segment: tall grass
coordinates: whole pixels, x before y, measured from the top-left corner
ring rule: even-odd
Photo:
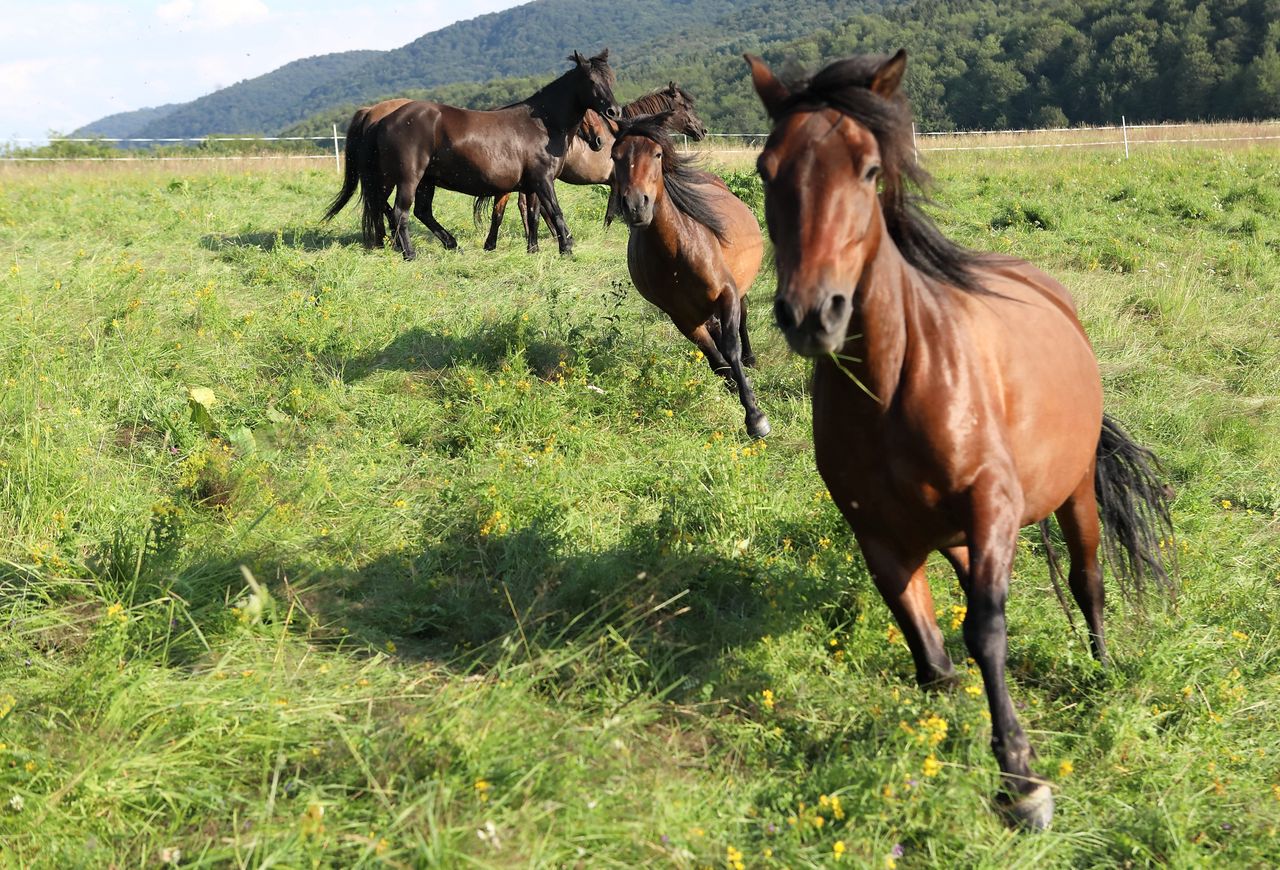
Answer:
[[[953,696],[917,692],[908,655],[812,465],[805,370],[768,324],[769,276],[755,286],[756,388],[775,433],[759,446],[744,438],[739,406],[675,330],[629,288],[623,228],[601,228],[602,196],[571,187],[561,195],[578,244],[574,258],[524,254],[513,230],[487,255],[463,198],[443,193],[436,206],[464,249],[446,253],[418,227],[420,260],[359,248],[356,215],[315,223],[338,180],[323,168],[4,169],[0,212],[0,864],[46,867],[160,864],[327,866],[1035,866],[1274,863],[1280,811],[1280,739],[1277,735],[1280,475],[1279,174],[1271,151],[1167,150],[1127,161],[1106,153],[955,155],[933,161],[942,225],[969,245],[1022,254],[1073,287],[1103,365],[1109,411],[1160,454],[1175,486],[1181,592],[1177,607],[1132,613],[1114,596],[1108,615],[1114,666],[1100,671],[1056,603],[1034,540],[1020,551],[1010,606],[1012,692],[1059,800],[1055,829],[1039,837],[1009,833],[988,806],[997,782],[977,673]],[[959,593],[941,561],[931,567],[943,631],[960,662]],[[758,185],[744,172],[730,182],[758,207]]]

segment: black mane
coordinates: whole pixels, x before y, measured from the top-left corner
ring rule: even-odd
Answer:
[[[919,207],[928,200],[921,194],[930,187],[931,177],[917,162],[914,148],[911,110],[901,91],[886,99],[869,88],[888,57],[864,54],[833,62],[808,79],[789,83],[790,96],[777,113],[778,119],[795,111],[832,107],[869,130],[876,138],[882,158],[882,189],[880,198],[887,229],[907,262],[927,275],[973,293],[991,293],[979,284],[974,269],[999,257],[971,250],[948,239]]]
[[[694,102],[693,97],[683,88],[676,86],[672,95],[672,87],[668,86],[650,92],[623,106],[623,117],[630,118],[648,114],[654,114],[683,105],[691,108]]]
[[[676,150],[668,130],[663,126],[665,119],[662,115],[646,115],[630,121],[620,132],[618,139],[636,135],[648,139],[659,145],[663,151],[662,164],[664,187],[667,196],[680,212],[706,227],[722,242],[727,241],[727,230],[722,217],[711,205],[701,187],[720,181],[718,177],[698,167],[696,156]],[[607,227],[617,213],[616,202],[617,192],[615,188],[611,193],[605,220]]]

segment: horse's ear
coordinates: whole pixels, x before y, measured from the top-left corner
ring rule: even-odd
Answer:
[[[592,60],[603,62],[608,62],[609,49],[606,47],[596,56]]]
[[[905,70],[907,56],[904,48],[900,50],[885,62],[875,74],[870,86],[870,90],[880,96],[887,99],[893,97],[897,92],[901,84]]]
[[[781,106],[790,95],[789,91],[773,73],[760,57],[750,54],[744,54],[744,58],[750,66],[753,85],[767,112],[771,117],[775,117]]]
[[[569,60],[580,66],[584,65],[588,61],[576,50],[570,55]]]

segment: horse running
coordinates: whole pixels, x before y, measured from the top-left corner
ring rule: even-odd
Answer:
[[[1159,548],[1171,530],[1166,491],[1155,475],[1153,454],[1134,443],[1104,411],[1098,365],[1067,289],[1023,260],[968,251],[946,239],[916,207],[907,187],[928,181],[913,157],[910,111],[899,89],[907,58],[901,51],[891,58],[860,56],[834,62],[808,80],[785,85],[757,58],[748,56],[754,86],[774,124],[757,166],[764,183],[767,228],[776,248],[776,319],[793,351],[814,359],[812,391],[814,442],[818,469],[858,541],[872,576],[908,642],[921,686],[952,683],[955,674],[937,625],[924,567],[929,552],[939,550],[955,569],[968,604],[962,635],[983,676],[992,724],[992,747],[1003,777],[998,804],[1017,823],[1036,830],[1049,826],[1054,808],[1050,785],[1031,771],[1032,749],[1016,718],[1005,680],[1007,640],[1005,605],[1019,528],[1057,516],[1070,554],[1069,586],[1088,624],[1092,654],[1105,662],[1099,511],[1110,559],[1125,588],[1141,588],[1144,574],[1169,587]]]
[[[743,366],[754,364],[747,327],[747,294],[762,262],[763,242],[758,222],[749,207],[731,193],[721,178],[693,167],[692,158],[676,151],[666,127],[670,119],[663,114],[619,122],[619,134],[611,150],[614,166],[607,223],[616,212],[630,228],[627,259],[631,279],[643,297],[667,313],[676,327],[702,351],[713,371],[724,377],[737,392],[746,412],[746,428],[751,437],[762,438],[770,432],[769,421],[759,409]]]
[[[570,140],[589,108],[616,119],[621,113],[612,93],[613,73],[607,62],[608,49],[589,59],[575,52],[570,58],[574,67],[527,99],[504,109],[485,111],[469,110],[426,101],[411,101],[365,129],[364,142],[373,146],[358,163],[367,230],[376,225],[378,213],[390,217],[394,242],[408,260],[415,256],[408,229],[408,215],[412,211],[449,250],[457,247],[456,238],[433,217],[432,202],[437,186],[476,197],[490,196],[514,190],[535,194],[546,203],[558,234],[561,254],[571,253],[573,243],[555,195],[554,180],[569,149]],[[387,207],[387,198],[395,191],[394,208]],[[382,238],[365,238],[370,244],[381,244]]]
[[[559,180],[573,185],[607,184],[612,174],[613,164],[610,152],[615,136],[608,121],[593,111],[587,111],[579,131],[580,135],[571,144],[569,153],[561,169]],[[694,97],[674,82],[647,94],[621,107],[623,119],[670,111],[667,129],[687,136],[697,142],[706,137],[706,126],[694,110]],[[509,195],[494,199],[489,232],[483,247],[494,251]],[[528,251],[537,251],[537,228],[527,225],[528,204],[526,194],[520,193],[519,210],[527,237],[534,239]],[[476,203],[477,221],[484,204],[484,199]],[[543,208],[543,216],[554,233],[547,211]]]

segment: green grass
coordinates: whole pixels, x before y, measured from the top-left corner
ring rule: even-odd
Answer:
[[[943,226],[968,244],[1025,255],[1073,287],[1102,362],[1109,410],[1162,456],[1175,487],[1182,590],[1177,607],[1137,611],[1113,594],[1108,616],[1114,666],[1099,670],[1055,601],[1033,540],[1018,555],[1010,605],[1010,681],[1043,772],[1058,782],[1055,828],[1037,837],[1008,832],[989,806],[997,781],[982,696],[922,694],[850,536],[813,470],[805,370],[769,324],[770,277],[758,281],[751,318],[761,364],[753,380],[775,433],[759,447],[746,440],[740,407],[668,323],[629,289],[622,227],[603,231],[598,192],[571,188],[562,197],[579,243],[573,259],[525,255],[512,230],[486,255],[463,198],[442,193],[437,206],[465,250],[447,254],[416,224],[419,260],[360,249],[353,212],[326,228],[314,222],[338,184],[331,169],[28,169],[0,175],[0,867],[65,867],[181,863],[223,866],[727,866],[888,866],[963,866],[1272,865],[1280,815],[1280,335],[1280,174],[1272,152],[1149,151],[1127,161],[1101,154],[970,155],[934,162]],[[962,663],[955,582],[940,562],[931,569],[947,644]]]

